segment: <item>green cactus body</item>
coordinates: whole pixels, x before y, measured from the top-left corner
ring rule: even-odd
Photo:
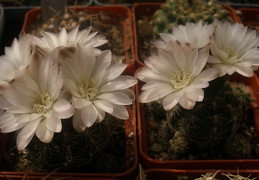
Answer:
[[[233,83],[226,82],[223,88],[216,92],[212,92],[210,88],[213,88],[213,85],[205,89],[205,94],[210,94],[210,96],[204,98],[203,102],[198,102],[192,110],[187,110],[179,106],[179,105],[175,107],[167,113],[167,120],[171,128],[175,130],[186,138],[190,147],[194,147],[200,149],[208,148],[212,149],[218,146],[223,146],[225,142],[229,139],[235,136],[236,132],[240,131],[241,126],[248,120],[249,108],[252,100],[249,89],[244,85]],[[211,93],[207,92],[211,91]]]
[[[124,134],[123,121],[117,119],[109,115],[108,115],[105,120],[99,123],[95,123],[94,125],[82,132],[75,131],[72,125],[72,119],[67,119],[63,120],[63,128],[61,132],[56,134],[51,142],[46,144],[42,142],[35,136],[32,140],[30,144],[22,151],[18,151],[15,145],[15,140],[10,144],[11,149],[6,156],[6,160],[8,169],[11,170],[25,172],[45,171],[50,172],[57,169],[62,170],[69,171],[76,170],[89,164],[92,163],[107,145],[112,136],[115,136],[113,132],[120,133],[122,137]]]
[[[223,8],[220,4],[214,3],[214,1],[213,0],[209,0],[209,2],[205,0],[167,0],[165,4],[161,5],[161,7],[154,13],[152,21],[154,28],[154,33],[169,32],[170,32],[172,27],[175,25],[183,25],[187,23],[188,22],[192,22],[194,23],[200,20],[202,20],[205,22],[212,23],[216,17],[221,20],[226,19],[231,21],[230,17],[229,16],[229,12]]]

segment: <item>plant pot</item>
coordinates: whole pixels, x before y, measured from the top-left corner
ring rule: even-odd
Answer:
[[[127,107],[130,116],[128,120],[117,120],[119,121],[123,121],[123,128],[125,133],[121,133],[120,137],[124,138],[123,143],[126,147],[120,147],[123,146],[115,142],[117,149],[122,151],[122,155],[118,155],[119,151],[115,152],[110,152],[111,144],[105,145],[109,148],[104,147],[105,154],[98,152],[93,161],[86,165],[82,165],[77,168],[72,168],[72,170],[67,169],[63,169],[59,170],[59,168],[50,172],[22,172],[6,170],[10,156],[13,161],[12,155],[12,151],[17,147],[14,146],[16,137],[13,133],[7,134],[0,134],[2,138],[0,140],[2,146],[0,150],[1,153],[0,158],[0,178],[22,179],[25,177],[31,179],[41,179],[44,177],[48,177],[48,179],[66,178],[73,179],[91,179],[95,180],[102,179],[131,179],[137,176],[137,165],[138,161],[137,150],[137,146],[136,115],[136,111],[135,104],[133,101],[133,105]],[[114,165],[115,158],[112,157],[120,157],[125,159],[117,161],[116,166],[120,172],[113,172],[116,171],[113,167],[108,167],[114,170],[105,170],[100,169],[96,169],[92,173],[89,169],[97,163],[102,163],[109,164],[111,160],[111,165]],[[107,141],[110,143],[116,141],[114,137],[112,141]],[[99,158],[96,156],[105,157],[104,159]],[[118,164],[118,162],[123,162],[123,164]],[[15,162],[21,162],[20,160]],[[96,159],[99,162],[95,162]],[[76,169],[76,172],[72,171]]]
[[[152,128],[151,126],[147,126],[148,119],[146,119],[146,114],[150,114],[145,111],[145,104],[137,102],[138,120],[139,156],[140,162],[144,169],[160,168],[167,169],[184,169],[188,170],[193,169],[208,169],[221,170],[230,169],[234,170],[239,169],[258,169],[259,165],[259,159],[216,159],[201,159],[189,160],[185,159],[185,160],[180,159],[172,160],[160,160],[159,158],[155,159],[150,157],[149,152],[150,146],[148,146],[147,137],[148,128]],[[259,132],[259,115],[257,109],[259,102],[259,98],[257,94],[259,90],[259,82],[257,77],[255,74],[252,78],[248,78],[242,77],[237,75],[231,81],[239,83],[243,83],[248,86],[252,88],[253,95],[256,99],[256,103],[252,103],[254,123],[255,132],[258,134]],[[140,82],[137,89],[137,99],[140,92],[142,86]],[[161,132],[164,130],[158,129],[157,132]]]
[[[33,8],[41,6],[41,0],[32,0],[16,1],[9,1],[3,0],[5,1],[0,1],[0,2],[4,7],[6,9],[20,9],[29,8]],[[93,1],[94,0],[68,0],[67,3],[69,5],[79,5],[88,6],[92,5]]]
[[[127,7],[118,5],[119,6],[88,6],[90,7],[83,6],[73,7],[69,7],[69,10],[74,11],[86,11],[92,13],[96,13],[102,14],[108,17],[108,19],[104,19],[103,18],[102,23],[109,24],[119,25],[122,30],[122,34],[117,34],[117,38],[121,40],[124,45],[122,48],[113,48],[115,49],[109,48],[112,52],[112,54],[114,54],[118,56],[128,65],[124,72],[124,74],[128,74],[133,75],[133,73],[135,69],[134,50],[133,45],[133,38],[131,14],[131,10]],[[29,28],[40,19],[41,8],[36,8],[31,10],[26,13],[24,23],[22,29],[23,31],[28,32],[29,32]],[[107,37],[111,47],[117,47],[115,46],[119,43],[115,43],[118,41],[111,41],[114,40],[118,40],[116,39],[112,39],[112,37]],[[99,34],[103,34],[105,32],[99,32]],[[119,55],[116,54],[118,51]]]
[[[17,172],[13,173],[5,172],[1,172],[0,178],[3,179],[19,180],[23,179],[38,180],[46,179],[51,180],[63,179],[78,180],[118,180],[117,178],[113,178],[99,177],[101,178],[95,177],[85,177],[85,175],[84,174],[76,176],[62,173],[49,174],[43,173],[21,173]]]
[[[118,4],[126,6],[130,6],[132,5],[132,1],[130,0],[114,0],[116,1],[110,0],[112,1],[106,0],[94,0],[94,4],[98,6],[105,6],[118,5]]]
[[[226,176],[222,176],[221,174],[223,173],[226,174],[230,173],[234,175],[234,174],[238,174],[244,177],[255,178],[259,176],[259,171],[257,170],[219,170],[221,171],[215,170],[186,170],[178,169],[180,170],[174,169],[148,169],[144,171],[147,180],[155,180],[159,179],[168,180],[173,180],[180,179],[180,177],[181,177],[188,180],[193,180],[193,179],[201,177],[201,175],[205,175],[207,173],[214,173],[218,171],[217,176],[214,178],[219,179],[226,179]],[[135,180],[140,180],[140,176],[139,174]]]
[[[141,2],[140,1],[136,0],[94,0],[94,4],[100,6],[104,6],[117,4],[121,4],[127,6],[131,6],[135,3]],[[161,1],[162,0],[158,1],[160,0],[141,0],[142,3],[143,2],[165,2],[165,0]]]
[[[134,41],[135,56],[136,62],[136,66],[137,68],[143,66],[144,64],[143,62],[146,57],[142,54],[141,56],[140,54],[140,48],[144,48],[138,43],[144,41],[139,37],[137,23],[139,19],[143,16],[152,17],[154,13],[162,4],[163,3],[150,3],[146,2],[148,3],[135,3],[132,8],[133,18],[133,23]],[[233,20],[235,22],[239,22],[239,20],[234,10],[231,6],[226,5],[222,5],[223,7],[229,11],[229,15]],[[149,28],[153,28],[151,27],[146,27]],[[150,42],[146,42],[149,43],[150,45]]]
[[[259,21],[258,23],[259,17],[259,9],[257,8],[239,8],[238,11],[238,15],[240,19],[240,22],[245,25],[255,29],[255,28],[259,26]]]
[[[256,30],[258,35],[259,33],[259,8],[251,7],[242,7],[237,10],[238,13],[237,14],[240,19],[240,22],[246,26],[250,27],[251,28]],[[259,70],[256,70],[255,72],[257,75],[258,77],[259,73]]]
[[[252,8],[256,8],[259,7],[259,3],[257,2],[255,1],[257,0],[247,0],[249,1],[241,0],[217,0],[218,3],[231,6],[236,9],[246,7]]]
[[[23,179],[25,177],[31,179],[41,179],[44,177],[48,177],[48,179],[55,179],[64,177],[64,178],[68,177],[70,179],[133,179],[137,174],[137,168],[138,158],[137,154],[136,121],[136,110],[135,103],[133,100],[133,104],[127,107],[130,116],[128,120],[119,120],[123,125],[122,136],[120,141],[118,139],[118,142],[123,142],[125,146],[120,149],[123,155],[114,154],[113,157],[122,157],[117,163],[119,167],[116,170],[115,167],[109,167],[114,170],[108,171],[96,170],[91,172],[89,169],[93,169],[95,161],[90,168],[83,169],[82,167],[80,168],[75,172],[66,170],[50,172],[40,172],[36,171],[30,172],[18,172],[10,171],[6,170],[4,164],[2,167],[1,165],[4,161],[3,159],[5,158],[10,149],[9,145],[12,141],[12,134],[4,134],[4,144],[1,148],[0,163],[1,170],[0,175],[1,178]],[[111,7],[79,7],[75,9],[81,11],[85,10],[96,13],[106,13],[115,21],[109,22],[121,25],[125,33],[123,37],[126,48],[130,49],[127,55],[127,60],[133,60],[133,55],[131,55],[132,50],[131,46],[133,46],[132,40],[131,27],[131,21],[130,10],[126,7],[121,6]],[[37,20],[37,16],[41,13],[40,8],[35,8],[30,11],[26,14],[24,24],[22,30],[27,32],[30,25]],[[132,74],[134,73],[134,61],[129,65],[124,73],[127,74],[127,73]],[[116,161],[113,159],[103,159],[96,157],[99,164],[107,164],[111,161]],[[118,164],[118,162],[123,162],[123,164]],[[118,16],[121,21],[118,22]],[[119,145],[115,147],[119,149]],[[113,141],[118,144],[115,140]],[[116,151],[118,154],[118,150]]]

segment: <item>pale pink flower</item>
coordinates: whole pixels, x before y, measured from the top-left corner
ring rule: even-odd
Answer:
[[[58,64],[52,64],[51,58],[39,59],[35,55],[27,72],[26,72],[12,83],[2,89],[2,96],[0,101],[5,111],[0,118],[0,126],[1,132],[6,133],[19,130],[17,137],[17,146],[18,150],[22,150],[28,145],[35,134],[43,142],[48,143],[52,140],[54,133],[60,132],[62,128],[61,119],[70,118],[74,113],[74,109],[70,102],[71,95],[65,91],[61,90],[63,85],[62,73],[60,71]],[[38,69],[34,70],[36,66]]]
[[[196,101],[201,102],[204,97],[204,93],[203,89],[209,86],[208,82],[216,78],[218,75],[217,71],[211,68],[205,68],[207,61],[209,53],[209,49],[207,48],[197,49],[199,48],[192,48],[184,44],[180,44],[175,41],[170,41],[164,49],[158,49],[157,55],[154,54],[145,60],[145,65],[140,71],[136,73],[136,77],[145,83],[142,87],[142,91],[140,95],[138,100],[142,103],[148,103],[153,101],[157,101],[161,102],[165,110],[169,110],[179,103],[183,108],[187,109],[191,109],[196,105]]]
[[[253,76],[253,70],[259,67],[259,52],[258,48],[259,44],[259,39],[255,30],[249,30],[248,27],[238,23],[231,24],[230,22],[224,21],[223,22],[219,21],[215,21],[216,29],[213,37],[211,47],[210,45],[211,54],[209,57],[208,62],[211,66],[219,72],[220,76],[222,76],[226,74],[231,75],[236,72],[244,76],[249,77]]]
[[[64,87],[72,93],[72,103],[76,110],[75,114],[73,117],[73,124],[75,129],[80,132],[86,128],[92,126],[95,122],[99,122],[103,120],[106,112],[120,119],[128,119],[129,115],[125,105],[131,105],[134,98],[134,94],[133,90],[129,88],[136,84],[138,80],[133,77],[121,74],[125,69],[127,65],[123,63],[118,63],[112,64],[111,52],[107,50],[102,52],[101,54],[97,56],[93,53],[91,48],[87,49],[78,46],[77,50],[73,59],[65,59],[62,63],[62,68],[64,76]]]

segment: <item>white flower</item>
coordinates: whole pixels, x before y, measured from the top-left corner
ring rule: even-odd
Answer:
[[[208,63],[214,68],[219,71],[220,76],[227,74],[231,75],[236,72],[244,76],[249,77],[253,76],[253,68],[259,66],[259,52],[258,48],[259,44],[259,39],[256,34],[256,30],[248,30],[248,28],[242,24],[235,23],[231,24],[228,22],[221,22],[215,21],[216,27],[212,41],[211,48],[210,46],[211,52],[211,56],[209,56]]]
[[[73,125],[76,130],[80,132],[86,128],[92,126],[95,122],[99,122],[103,120],[106,112],[120,119],[128,119],[129,116],[127,110],[124,105],[131,105],[134,98],[134,92],[129,88],[137,83],[137,79],[131,76],[121,75],[127,65],[122,63],[119,63],[111,65],[111,51],[104,51],[98,56],[92,53],[92,48],[85,49],[80,46],[77,49],[74,59],[65,59],[62,63],[62,68],[64,75],[64,87],[72,92],[72,103],[76,110],[75,114],[73,117]]]
[[[29,65],[30,61],[33,51],[33,49],[31,45],[32,40],[32,36],[28,34],[22,33],[21,32],[18,39],[15,38],[12,43],[11,47],[6,47],[5,50],[5,55],[0,56],[0,85],[5,84],[11,81],[16,77],[23,73],[24,69]]]
[[[35,134],[42,142],[49,143],[52,139],[55,132],[60,132],[62,128],[61,119],[71,117],[74,112],[74,108],[69,102],[72,95],[61,90],[63,83],[62,75],[61,73],[58,64],[52,65],[52,62],[49,58],[45,59],[40,59],[34,58],[32,61],[27,73],[25,73],[11,84],[2,90],[1,104],[3,102],[6,106],[5,111],[0,118],[0,126],[1,132],[6,133],[19,130],[17,137],[17,146],[18,150],[24,149],[29,143]],[[35,67],[40,67],[36,71]]]
[[[164,50],[158,49],[157,55],[153,55],[145,60],[145,66],[140,71],[136,73],[136,77],[142,81],[146,82],[142,87],[142,91],[139,97],[139,102],[146,103],[154,101],[161,101],[164,108],[167,111],[171,109],[178,103],[185,109],[192,109],[197,101],[202,101],[204,97],[204,92],[202,88],[205,88],[209,86],[208,82],[216,78],[218,74],[217,75],[217,71],[211,68],[204,69],[206,64],[209,53],[208,48],[203,48],[198,50],[198,48],[192,48],[184,44],[180,44],[175,41],[169,41],[167,46]]]
[[[208,24],[201,21],[196,22],[198,23],[193,23],[187,22],[186,25],[173,26],[172,31],[172,33],[161,33],[159,34],[162,40],[158,40],[154,42],[154,45],[158,48],[164,49],[167,45],[169,41],[176,41],[176,40],[182,43],[186,43],[192,47],[195,48],[201,48],[209,45],[211,40],[210,39],[213,33],[215,28],[213,24]]]
[[[64,27],[57,35],[57,33],[47,32],[42,32],[42,37],[35,37],[34,40],[34,44],[38,46],[43,52],[45,54],[47,54],[53,52],[54,50],[58,50],[63,48],[67,48],[76,47],[78,43],[79,44],[86,48],[91,47],[98,47],[106,43],[107,43],[107,39],[102,35],[97,35],[98,32],[91,32],[90,34],[91,29],[90,27],[81,31],[79,31],[79,25],[74,28],[69,32],[68,33]],[[96,49],[95,48],[96,54],[100,53],[100,50]]]

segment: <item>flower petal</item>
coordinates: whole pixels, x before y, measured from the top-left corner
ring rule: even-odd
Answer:
[[[111,103],[119,105],[128,105],[132,104],[132,100],[125,94],[121,92],[114,92],[112,93],[105,93],[101,94],[96,97],[98,99],[102,99]]]
[[[105,100],[94,100],[93,102],[95,106],[96,106],[102,110],[106,112],[111,114],[114,110],[113,106],[115,105]]]
[[[51,116],[45,120],[46,122],[46,126],[48,130],[55,132],[60,132],[62,128],[62,126],[60,118],[54,113],[52,113],[52,116]]]
[[[54,132],[47,128],[46,123],[46,122],[44,119],[39,125],[36,131],[36,135],[42,142],[46,143],[50,143],[53,138],[54,134]]]
[[[114,108],[112,109],[114,109],[112,113],[109,113],[115,117],[117,117],[117,118],[125,120],[129,118],[129,115],[127,109],[123,106],[117,105],[113,105]]]
[[[74,127],[76,131],[81,132],[83,132],[86,128],[86,126],[83,120],[82,119],[81,113],[81,109],[77,110],[76,110],[73,116],[73,127]]]
[[[20,130],[17,136],[17,140],[16,141],[18,150],[23,150],[30,142],[34,135],[36,130],[38,127],[40,123],[41,119],[39,119],[34,121],[30,123],[29,123]]]
[[[169,94],[169,95],[164,97],[162,100],[162,104],[165,110],[167,111],[173,108],[179,101],[181,97],[177,95],[179,94],[176,93],[171,93],[173,94]]]
[[[192,100],[186,96],[182,96],[179,102],[180,105],[184,108],[188,110],[193,109],[193,108],[195,105],[196,101]]]
[[[97,113],[95,107],[94,108],[93,104],[89,104],[89,105],[84,107],[83,109],[82,107],[81,116],[83,121],[86,126],[87,127],[91,127],[93,125],[97,118]]]

